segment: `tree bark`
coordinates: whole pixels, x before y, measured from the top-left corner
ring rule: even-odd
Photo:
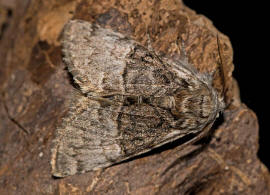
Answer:
[[[232,57],[232,49],[228,37],[219,32],[207,18],[187,8],[180,0],[140,1],[114,0],[97,1],[81,0],[23,0],[1,0],[0,5],[0,66],[0,95],[0,194],[270,194],[270,179],[269,172],[257,157],[258,143],[258,122],[255,114],[240,101],[237,86],[231,75],[233,70]],[[97,23],[102,26],[122,33],[132,38],[143,45],[147,46],[147,34],[151,37],[153,49],[160,55],[176,59],[180,56],[177,41],[180,36],[185,42],[185,48],[190,62],[201,72],[218,72],[220,59],[216,38],[218,34],[223,50],[223,56],[227,109],[213,127],[212,134],[196,143],[182,148],[181,139],[177,141],[134,159],[99,171],[94,171],[61,179],[54,179],[51,174],[50,160],[51,156],[50,152],[55,129],[67,110],[66,102],[74,89],[62,59],[59,39],[64,24],[71,18],[81,19]],[[221,91],[224,85],[220,74],[215,74],[214,85],[217,90]]]

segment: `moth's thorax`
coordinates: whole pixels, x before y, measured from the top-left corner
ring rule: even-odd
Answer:
[[[200,84],[200,86],[199,87],[195,86],[190,86],[186,88],[181,89],[177,91],[176,92],[173,97],[174,97],[175,106],[172,110],[172,113],[179,118],[187,118],[189,117],[194,120],[194,125],[199,126],[200,124],[204,124],[208,122],[209,121],[213,120],[217,113],[217,109],[218,105],[216,94],[205,84]]]

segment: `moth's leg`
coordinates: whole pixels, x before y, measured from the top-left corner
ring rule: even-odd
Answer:
[[[150,52],[155,53],[155,52],[152,46],[152,43],[148,30],[146,35],[147,37],[147,48]]]
[[[180,53],[180,58],[179,56],[178,64],[182,66],[194,75],[198,74],[198,71],[195,66],[188,62],[188,57],[186,51],[185,43],[183,39],[180,37],[179,36],[175,42],[177,43],[175,43]]]

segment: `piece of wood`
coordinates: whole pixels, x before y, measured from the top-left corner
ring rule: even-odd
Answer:
[[[1,15],[0,25],[6,24],[0,35],[0,94],[0,194],[193,194],[270,194],[270,179],[268,169],[257,159],[258,141],[258,124],[256,115],[243,104],[238,97],[237,85],[233,81],[231,74],[233,69],[232,58],[232,49],[228,38],[217,30],[208,19],[184,6],[181,1],[174,0],[148,1],[135,1],[117,0],[113,1],[63,0],[33,1],[27,0],[23,1],[17,0],[10,4],[0,3],[1,13],[10,13]],[[229,106],[224,114],[224,118],[217,121],[212,134],[197,143],[181,149],[181,140],[156,150],[151,153],[115,166],[110,167],[102,171],[95,171],[55,180],[51,175],[50,159],[52,141],[56,127],[67,110],[66,102],[74,88],[62,60],[61,48],[59,40],[63,26],[71,18],[81,19],[97,23],[104,27],[118,31],[134,39],[143,45],[147,46],[148,34],[151,39],[152,48],[160,55],[176,59],[182,56],[175,42],[182,38],[190,62],[201,72],[214,72],[218,70],[220,59],[216,37],[218,33],[224,57],[224,73],[226,84],[226,101]],[[214,87],[221,92],[223,86],[221,76],[217,73],[214,80]]]

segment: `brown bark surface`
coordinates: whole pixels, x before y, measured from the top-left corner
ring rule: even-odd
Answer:
[[[96,1],[88,0],[0,0],[0,129],[0,194],[270,194],[270,178],[268,170],[257,158],[258,142],[258,124],[256,115],[239,100],[237,85],[231,77],[233,68],[232,59],[232,50],[228,37],[219,32],[206,17],[197,14],[177,0],[143,1],[113,0]],[[150,154],[110,167],[104,170],[90,172],[61,179],[56,179],[51,176],[50,159],[50,151],[55,129],[68,108],[64,104],[74,89],[62,60],[59,38],[64,24],[71,18],[81,19],[97,23],[107,28],[111,28],[133,38],[142,44],[147,45],[147,33],[151,38],[153,47],[158,54],[173,58],[177,58],[179,51],[175,41],[180,37],[184,40],[189,62],[193,64],[202,72],[209,72],[217,70],[220,59],[218,51],[216,38],[218,33],[224,53],[226,93],[226,101],[229,106],[224,113],[224,120],[217,121],[212,134],[208,137],[195,144],[182,148],[181,140],[156,150]],[[222,90],[222,80],[218,73],[214,83],[217,90]]]

